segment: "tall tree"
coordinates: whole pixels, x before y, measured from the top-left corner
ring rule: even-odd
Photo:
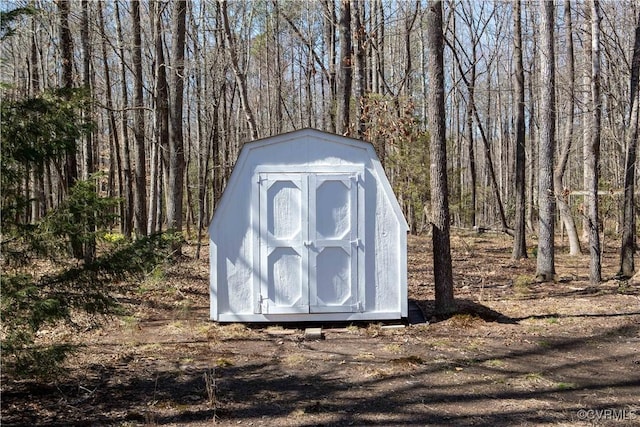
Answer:
[[[329,89],[329,93],[325,102],[325,113],[323,117],[324,128],[330,132],[336,132],[336,117],[335,106],[337,89],[336,74],[336,61],[337,55],[336,51],[337,47],[336,40],[336,24],[337,18],[334,0],[322,0],[323,10],[323,32],[325,51],[323,56],[327,56],[328,67],[327,74],[327,84]]]
[[[74,53],[73,40],[69,20],[70,12],[70,4],[69,0],[59,0],[58,6],[60,17],[60,44],[62,60],[62,86],[69,91],[74,85],[73,73],[74,61]],[[64,182],[64,186],[67,190],[75,183],[78,178],[78,169],[76,155],[76,151],[74,150],[67,153],[65,165]]]
[[[258,139],[259,135],[254,113],[249,103],[246,74],[243,68],[241,68],[239,60],[238,47],[231,30],[231,26],[229,21],[228,2],[225,0],[219,0],[218,4],[221,10],[221,14],[228,51],[231,59],[231,64],[239,91],[241,106],[245,116],[247,124],[249,128],[250,136],[252,140]]]
[[[135,166],[135,170],[134,215],[134,224],[136,232],[139,236],[145,236],[147,232],[146,180],[146,167],[145,128],[144,111],[145,107],[143,89],[144,82],[142,58],[142,46],[140,4],[139,0],[131,0],[133,32],[133,41],[132,52],[134,76],[134,126],[135,148],[134,152]]]
[[[512,255],[513,259],[527,258],[525,235],[525,208],[526,204],[525,195],[525,189],[526,185],[525,178],[525,153],[526,149],[525,140],[525,117],[524,74],[522,50],[521,7],[521,2],[517,1],[514,4],[514,24],[515,88],[516,116],[515,153],[515,218],[514,241]]]
[[[538,182],[539,216],[537,267],[536,277],[538,281],[550,281],[554,279],[555,273],[554,223],[555,219],[555,200],[553,178],[553,169],[555,144],[555,71],[554,26],[554,2],[543,1],[539,3],[540,9],[540,39],[539,48],[540,80],[540,112],[539,135],[539,169]]]
[[[371,85],[370,90],[375,93],[381,94],[385,94],[385,22],[384,7],[381,0],[372,0],[370,3],[370,14],[372,21],[372,33],[368,44],[370,47],[371,79],[370,77]]]
[[[122,198],[124,194],[123,185],[122,164],[120,142],[116,115],[114,106],[112,89],[111,72],[107,54],[107,48],[108,38],[105,27],[104,11],[104,2],[100,0],[98,4],[98,16],[101,38],[102,65],[104,72],[104,78],[106,102],[106,106],[108,118],[108,128],[111,141],[109,150],[111,159],[109,173],[109,178],[110,182],[117,182],[117,197]],[[119,200],[119,211],[121,230],[124,233],[123,227],[125,223],[125,209],[123,201]],[[110,190],[110,196],[113,197],[114,190]],[[113,183],[110,187],[114,186]]]
[[[90,30],[90,13],[88,0],[82,0],[81,4],[82,8],[82,18],[81,33],[83,57],[83,80],[85,88],[88,92],[89,96],[93,96],[93,80],[95,75],[93,72],[91,64],[93,53]],[[95,146],[94,135],[91,131],[85,137],[83,179],[88,179],[89,175],[96,171],[95,161],[97,156],[93,151],[97,151]],[[92,120],[94,119],[93,108],[90,104],[85,114]]]
[[[355,137],[362,138],[365,131],[365,124],[363,120],[366,84],[365,48],[366,38],[367,37],[365,25],[365,6],[363,0],[352,0],[351,6],[353,14],[353,30],[355,42],[354,45],[354,51],[356,75],[355,82],[355,92],[356,96],[355,101]]]
[[[115,2],[115,10],[117,31],[118,47],[118,51],[120,59],[120,71],[122,106],[121,118],[122,146],[122,175],[124,182],[123,189],[124,191],[123,196],[124,216],[121,220],[123,233],[127,237],[131,236],[133,229],[133,203],[134,203],[130,148],[129,135],[129,115],[127,110],[129,107],[129,98],[127,69],[128,69],[125,59],[125,47],[124,32],[120,10],[119,6],[119,2]]]
[[[336,132],[340,134],[347,134],[349,131],[350,117],[350,104],[352,84],[352,66],[353,62],[352,53],[351,22],[351,11],[350,0],[341,0],[340,7],[340,13],[338,25],[340,49],[340,62],[338,78],[337,105]]]
[[[445,120],[444,52],[443,17],[443,2],[438,0],[430,2],[426,11],[428,59],[428,77],[430,82],[428,118],[428,122],[430,133],[430,155],[431,219],[433,248],[436,312],[440,315],[448,315],[456,310],[453,289],[453,280],[450,237],[447,175]]]
[[[59,0],[58,5],[60,16],[60,41],[62,60],[62,85],[65,90],[67,99],[71,99],[71,92],[74,85],[73,77],[74,53],[73,40],[69,20],[71,9],[69,0]],[[78,181],[77,146],[77,141],[74,141],[73,149],[66,152],[63,180],[63,189],[66,195],[72,186]],[[77,235],[71,235],[70,240],[73,256],[77,259],[83,259],[85,256],[84,245]],[[77,216],[73,222],[79,222]]]
[[[617,275],[621,277],[631,277],[634,272],[634,253],[636,249],[636,228],[634,207],[635,177],[638,137],[639,100],[640,76],[640,13],[636,19],[636,24],[630,83],[630,105],[629,132],[625,165],[624,189],[623,227],[620,260],[620,269]]]
[[[184,79],[184,66],[186,31],[186,20],[187,4],[186,0],[177,0],[173,3],[174,7],[172,12],[173,24],[172,33],[173,37],[172,50],[172,60],[171,85],[174,89],[171,104],[170,136],[169,153],[168,187],[170,198],[167,202],[167,219],[168,227],[176,231],[182,231],[183,213],[183,200],[185,159],[184,154],[183,119]]]
[[[476,169],[474,147],[474,119],[482,141],[483,145],[488,176],[492,184],[500,222],[504,232],[513,235],[513,230],[508,225],[499,185],[496,176],[489,137],[487,133],[487,125],[490,114],[487,114],[487,120],[483,121],[480,116],[479,109],[475,99],[476,87],[476,66],[478,61],[476,49],[480,39],[487,25],[479,25],[480,21],[475,19],[472,6],[469,10],[464,9],[464,18],[470,34],[472,47],[471,56],[468,60],[468,71],[465,71],[459,50],[464,54],[464,49],[457,49],[461,41],[456,38],[456,45],[445,39],[448,44],[453,55],[461,78],[467,89],[467,133],[471,179],[471,203],[473,210],[471,217],[472,224],[476,226]]]
[[[556,200],[559,212],[568,236],[569,244],[569,251],[570,255],[577,255],[581,254],[580,242],[575,224],[568,201],[569,191],[564,189],[563,182],[563,178],[566,171],[573,140],[574,128],[575,106],[575,78],[574,63],[573,30],[571,8],[571,0],[565,0],[564,7],[564,16],[566,37],[565,42],[567,59],[566,60],[569,80],[568,89],[568,116],[566,121],[566,128],[564,140],[559,159],[554,171],[554,187],[556,194]]]
[[[170,134],[169,129],[169,98],[167,74],[167,66],[164,52],[162,16],[163,7],[160,1],[156,0],[153,3],[153,9],[155,62],[154,67],[155,91],[155,108],[154,112],[155,132],[150,158],[151,170],[150,190],[147,231],[151,234],[160,230],[161,226],[160,218],[162,193],[161,189],[162,185],[161,172],[163,165],[169,168],[169,162],[168,158]]]
[[[587,217],[588,221],[590,257],[590,282],[595,285],[601,281],[601,250],[599,228],[598,196],[599,184],[599,165],[602,105],[600,89],[600,9],[598,0],[590,0],[588,7],[590,7],[591,27],[591,93],[592,101],[591,134],[585,162],[590,173],[586,190],[589,198]]]

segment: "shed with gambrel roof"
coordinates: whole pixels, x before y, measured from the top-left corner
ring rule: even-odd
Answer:
[[[303,129],[248,143],[243,146],[209,228],[210,240],[210,318],[215,321],[232,322],[346,321],[398,319],[407,317],[407,224],[374,149],[370,143],[312,129]]]

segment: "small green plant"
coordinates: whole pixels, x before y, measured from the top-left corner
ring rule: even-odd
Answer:
[[[293,354],[286,356],[283,360],[286,365],[291,366],[300,366],[306,364],[307,360],[303,355],[299,354]]]
[[[227,358],[221,357],[216,359],[216,366],[221,368],[233,366],[233,362],[229,359]]]
[[[556,389],[561,391],[566,390],[572,390],[576,388],[576,385],[572,383],[558,382],[555,387]]]
[[[505,365],[504,361],[503,361],[499,359],[490,359],[483,363],[487,366],[492,367],[501,367]]]
[[[180,301],[176,304],[176,308],[175,313],[176,317],[180,319],[188,319],[190,313],[192,309],[192,303],[189,299],[185,299]]]
[[[530,292],[530,287],[534,281],[532,277],[528,275],[518,275],[513,281],[513,289],[516,295],[523,297],[528,295]]]
[[[626,294],[632,292],[633,288],[632,287],[629,283],[629,280],[618,280],[618,287],[617,292],[621,294]]]
[[[369,324],[367,328],[366,327],[366,332],[367,336],[374,337],[378,337],[382,332],[382,324],[378,323],[374,324]]]
[[[351,334],[355,334],[359,333],[360,329],[357,325],[355,325],[351,324],[346,327],[347,332]]]
[[[385,345],[384,348],[387,351],[391,353],[401,353],[401,347],[400,345],[396,343],[392,343],[392,344]]]
[[[533,372],[531,373],[527,373],[524,377],[525,380],[533,382],[539,382],[543,380],[544,378],[541,373]]]
[[[138,327],[139,323],[139,319],[134,316],[129,315],[125,315],[120,318],[122,322],[124,327],[129,331],[132,332]]]
[[[468,328],[472,327],[474,323],[481,319],[477,315],[467,314],[456,314],[451,317],[451,323],[453,327],[460,328]]]
[[[166,271],[163,265],[157,265],[153,267],[153,268],[147,275],[147,280],[154,284],[158,283],[162,281],[166,278]]]

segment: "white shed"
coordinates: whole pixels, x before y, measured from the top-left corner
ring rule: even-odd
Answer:
[[[368,143],[312,129],[304,129],[244,144],[209,228],[210,240],[210,319],[223,322],[345,321],[399,319],[407,316],[407,224],[372,145]]]

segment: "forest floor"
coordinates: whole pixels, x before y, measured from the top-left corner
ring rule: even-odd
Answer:
[[[379,324],[325,325],[323,340],[304,339],[304,325],[222,325],[208,321],[208,254],[196,260],[194,246],[187,246],[182,262],[153,272],[143,281],[132,285],[131,293],[121,298],[129,314],[107,319],[101,327],[83,331],[58,328],[42,332],[40,339],[81,345],[79,351],[66,362],[67,372],[55,381],[2,379],[2,425],[191,425],[311,426],[316,425],[474,425],[497,426],[526,425],[640,425],[640,283],[614,281],[618,260],[614,247],[604,253],[603,272],[607,281],[594,288],[588,285],[588,256],[568,257],[559,246],[556,260],[558,279],[555,283],[534,284],[535,258],[515,262],[510,260],[511,240],[503,235],[456,233],[452,238],[456,298],[463,312],[442,321],[432,319],[433,301],[431,246],[429,237],[409,238],[409,297],[423,309],[429,322],[421,324]]]

